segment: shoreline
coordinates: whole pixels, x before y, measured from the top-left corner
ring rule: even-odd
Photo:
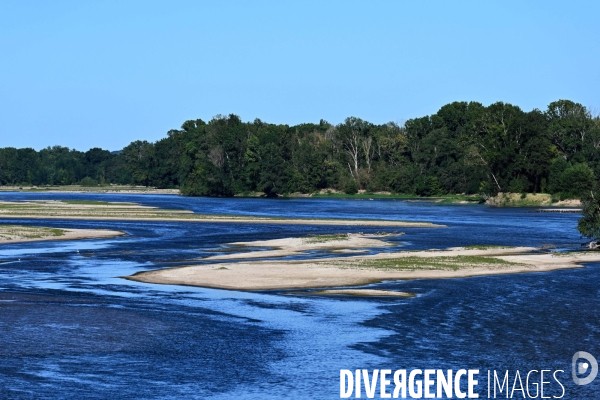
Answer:
[[[581,263],[600,261],[600,253],[569,253],[565,254],[537,253],[537,248],[517,247],[515,248],[476,250],[461,248],[432,251],[381,253],[369,256],[356,256],[352,257],[293,261],[244,261],[229,263],[205,264],[138,272],[125,278],[134,281],[159,284],[171,284],[246,291],[353,287],[390,280],[458,278],[521,273],[542,272],[574,268],[585,268]],[[402,263],[403,257],[405,262],[416,263],[416,268],[394,269],[393,262]],[[379,263],[392,263],[390,268],[371,267]],[[445,263],[455,262],[455,268],[450,264],[445,267]]]

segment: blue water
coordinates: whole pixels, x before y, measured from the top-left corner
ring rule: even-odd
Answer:
[[[416,292],[418,297],[409,299],[308,297],[283,291],[243,292],[131,282],[120,277],[144,270],[201,263],[203,257],[229,251],[225,243],[326,233],[390,231],[385,227],[363,227],[163,222],[24,220],[0,219],[0,223],[32,224],[57,227],[118,229],[128,233],[123,238],[14,244],[0,246],[0,398],[88,398],[339,399],[339,369],[382,369],[480,369],[480,397],[487,398],[486,370],[565,370],[559,377],[569,399],[600,398],[600,380],[586,386],[575,386],[571,379],[571,356],[580,349],[600,357],[599,291],[600,265],[590,264],[587,268],[543,273],[442,280],[389,281],[369,287]],[[575,249],[582,242],[575,228],[578,214],[533,213],[528,209],[496,209],[478,205],[442,205],[386,200],[295,199],[291,200],[186,198],[177,196],[22,193],[1,193],[0,200],[82,199],[137,202],[146,205],[193,210],[199,213],[429,221],[448,225],[442,229],[403,228],[405,235],[389,238],[396,250],[430,249],[475,244],[532,245],[551,244],[562,250]]]

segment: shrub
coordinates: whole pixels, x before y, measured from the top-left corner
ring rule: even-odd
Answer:
[[[508,187],[509,192],[514,193],[521,193],[526,192],[527,186],[527,182],[523,179],[519,178],[515,178],[510,181],[509,188]]]
[[[578,163],[566,169],[561,175],[562,186],[564,194],[560,197],[571,198],[576,198],[581,196],[592,189],[595,179],[593,171],[586,163]]]
[[[97,186],[97,181],[89,177],[85,177],[80,181],[80,185],[82,186],[89,187]]]
[[[358,186],[355,180],[353,179],[349,179],[346,184],[344,190],[345,193],[349,195],[353,195],[357,193],[358,193]]]
[[[433,196],[441,194],[441,188],[438,181],[437,177],[430,176],[424,177],[420,176],[415,179],[415,193],[420,196]]]

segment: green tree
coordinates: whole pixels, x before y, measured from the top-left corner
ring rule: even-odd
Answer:
[[[584,105],[567,100],[561,100],[550,103],[546,112],[546,117],[548,121],[548,129],[553,142],[562,153],[568,161],[572,159],[575,155],[581,151],[587,140],[589,140],[589,135],[594,128],[591,115],[588,109]]]
[[[97,186],[97,182],[93,179],[89,177],[85,177],[81,180],[80,184],[81,186],[90,187]]]
[[[346,194],[353,195],[358,193],[358,186],[355,180],[351,178],[346,182],[344,189],[344,191]]]
[[[367,162],[369,170],[373,154],[374,148],[371,133],[370,135],[371,124],[356,117],[349,117],[341,124],[336,127],[336,131],[342,148],[347,157],[347,166],[352,177],[358,182],[359,178],[359,169],[363,156]]]
[[[589,239],[590,243],[589,247],[592,248],[597,247],[597,242],[600,238],[600,196],[596,188],[583,194],[582,199],[582,216],[578,222],[577,228],[582,236]]]
[[[585,163],[578,163],[566,169],[561,175],[562,186],[564,194],[564,197],[578,198],[591,190],[595,181],[594,171]]]
[[[154,149],[154,145],[146,141],[141,141],[139,140],[132,143],[123,149],[123,157],[124,157],[128,167],[135,182],[147,186],[149,185],[149,180],[151,172],[151,166]]]
[[[260,156],[261,162],[259,189],[269,197],[273,197],[286,192],[286,168],[285,161],[279,153],[277,146],[272,143],[268,143],[260,149]]]

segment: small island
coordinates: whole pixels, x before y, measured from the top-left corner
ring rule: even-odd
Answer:
[[[238,223],[271,224],[319,225],[342,226],[374,226],[397,227],[440,228],[446,226],[428,222],[393,220],[305,218],[289,218],[236,215],[197,214],[190,210],[172,209],[163,209],[155,207],[145,206],[135,203],[80,200],[42,200],[17,202],[0,201],[0,218],[13,218],[77,220],[125,220],[158,221],[198,222],[211,223]]]
[[[350,252],[375,251],[390,246],[382,238],[388,234],[374,235],[347,234],[343,235],[324,235],[320,237],[290,238],[265,241],[231,243],[232,246],[247,246],[249,251],[209,257],[201,260],[211,263],[141,272],[125,278],[136,281],[151,283],[186,285],[235,290],[276,290],[320,288],[335,289],[311,293],[316,294],[336,294],[361,295],[361,289],[349,289],[348,287],[365,285],[386,280],[454,278],[489,275],[539,272],[582,267],[581,262],[600,262],[600,253],[587,251],[564,253],[544,251],[531,247],[504,247],[479,245],[438,250],[382,252],[367,255],[361,254],[342,257],[283,260],[277,258],[317,249],[328,249],[333,252]],[[366,291],[362,295],[384,295]],[[267,260],[253,260],[251,259],[273,257]]]
[[[97,229],[75,229],[57,228],[23,225],[8,225],[0,224],[0,244],[38,241],[61,240],[89,239],[94,238],[106,238],[124,235],[124,232],[111,230]]]

